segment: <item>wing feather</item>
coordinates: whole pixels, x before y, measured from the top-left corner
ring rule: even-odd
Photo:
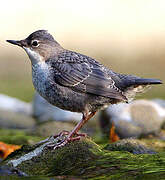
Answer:
[[[55,70],[53,75],[54,77],[54,81],[60,85],[72,88],[72,90],[87,93],[89,93],[105,97],[118,99],[125,100],[127,98],[123,95],[122,91],[115,86],[115,83],[110,76],[110,75],[107,70],[104,66],[98,63],[93,59],[78,53],[73,52],[69,51],[64,52],[66,53],[61,54],[60,58],[59,56],[60,61],[51,59],[47,61]]]

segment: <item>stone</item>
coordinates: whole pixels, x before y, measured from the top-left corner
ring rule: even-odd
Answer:
[[[123,177],[127,177],[124,179],[149,179],[154,180],[159,178],[164,179],[165,177],[164,169],[165,165],[165,152],[157,153],[150,153],[138,155],[125,151],[113,150],[113,151],[103,148],[87,138],[81,138],[81,140],[72,142],[62,147],[54,149],[49,146],[58,144],[59,140],[63,140],[64,137],[50,137],[32,146],[27,145],[9,155],[0,165],[2,168],[2,174],[9,175],[13,176],[11,172],[17,172],[13,175],[21,176],[25,176],[30,179],[96,179],[123,179]]]
[[[2,128],[19,129],[30,129],[34,128],[36,124],[35,119],[32,118],[32,117],[22,114],[21,114],[7,110],[0,110],[0,127]]]
[[[0,94],[0,110],[5,110],[13,112],[27,115],[31,115],[32,113],[32,107],[31,103],[27,103],[12,97],[2,94]]]
[[[147,147],[146,144],[139,140],[130,138],[128,139],[123,139],[118,141],[111,144],[109,144],[104,148],[105,150],[114,151],[125,151],[129,152],[133,154],[156,154],[156,152],[150,148]]]
[[[105,120],[101,117],[106,117],[108,123],[108,119],[110,123],[106,125],[110,128],[110,124],[114,122],[116,132],[119,136],[120,138],[139,137],[145,135],[143,136],[150,134],[155,134],[159,132],[163,123],[165,119],[165,109],[163,108],[158,104],[152,101],[146,100],[136,100],[129,104],[120,103],[116,105],[109,106],[107,109],[102,112],[102,116],[100,117],[100,121],[101,121]],[[102,131],[105,132],[105,128],[106,126],[105,124],[103,129],[102,127]]]
[[[1,166],[0,169],[0,180],[2,178],[3,179],[7,179],[4,177],[8,177],[13,175],[13,176],[23,177],[27,176],[25,173],[18,170],[14,168],[11,168],[7,166]],[[16,179],[14,177],[12,178]]]

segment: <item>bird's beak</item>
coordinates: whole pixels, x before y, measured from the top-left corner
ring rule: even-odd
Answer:
[[[17,45],[21,47],[25,47],[27,44],[25,40],[15,41],[17,40],[5,40],[8,42],[12,44]]]

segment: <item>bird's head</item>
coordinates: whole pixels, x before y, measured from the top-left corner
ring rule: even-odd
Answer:
[[[44,61],[52,57],[58,53],[62,48],[59,44],[53,37],[51,34],[50,34],[45,30],[38,30],[29,35],[26,39],[20,40],[8,40],[6,41],[12,44],[17,45],[21,47],[25,50],[29,57],[32,63],[33,64]]]

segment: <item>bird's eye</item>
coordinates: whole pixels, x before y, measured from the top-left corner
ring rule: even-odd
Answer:
[[[31,45],[35,47],[39,46],[39,45],[38,41],[34,40],[31,44],[33,44]]]

